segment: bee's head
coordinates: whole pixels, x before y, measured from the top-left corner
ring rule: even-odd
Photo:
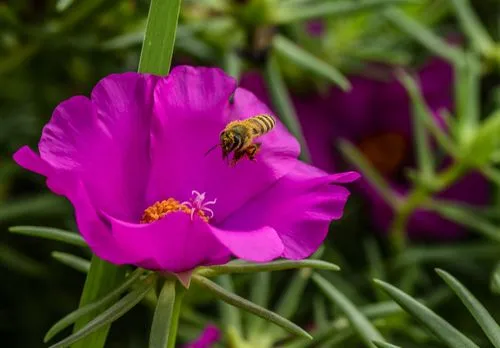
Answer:
[[[223,158],[225,158],[234,150],[239,146],[240,146],[241,142],[242,141],[241,136],[234,132],[230,131],[224,131],[220,133],[220,143],[222,148],[222,152]]]

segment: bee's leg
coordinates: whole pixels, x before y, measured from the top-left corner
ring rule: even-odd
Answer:
[[[232,159],[230,165],[232,167],[234,167],[236,164],[246,153],[245,151],[235,151]]]
[[[260,148],[262,144],[260,143],[255,143],[246,148],[246,153],[247,155],[250,160],[254,161],[255,159],[255,157]]]

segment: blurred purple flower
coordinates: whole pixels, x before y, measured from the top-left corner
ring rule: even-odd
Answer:
[[[411,104],[406,91],[400,82],[394,78],[388,82],[372,81],[357,77],[353,81],[353,89],[347,96],[336,89],[332,94],[330,102],[336,110],[334,117],[338,136],[346,138],[356,144],[375,167],[388,179],[391,186],[396,193],[404,196],[410,189],[410,183],[405,179],[403,171],[404,167],[414,166]],[[426,64],[417,74],[420,87],[426,103],[441,126],[446,127],[439,111],[452,109],[453,93],[453,74],[452,67],[444,61],[436,58]],[[418,209],[411,217],[408,224],[408,234],[411,239],[444,240],[458,238],[464,235],[466,229],[445,219],[434,213]],[[475,172],[464,177],[449,188],[435,196],[444,199],[463,202],[473,205],[482,205],[487,203],[489,195],[489,186],[485,178]],[[378,193],[363,179],[358,186],[369,202],[372,219],[380,231],[388,231],[394,212],[382,199]],[[442,162],[441,169],[448,163]]]
[[[328,96],[294,96],[293,98],[306,140],[309,146],[313,164],[325,170],[334,171],[339,158],[333,147],[334,138],[344,138],[355,144],[378,170],[388,179],[393,189],[401,195],[405,195],[410,188],[410,184],[404,177],[403,168],[414,165],[411,106],[406,90],[393,75],[388,81],[381,81],[353,75],[350,79],[353,87],[350,92],[345,92],[333,87]],[[453,98],[453,71],[450,65],[439,59],[432,59],[418,73],[418,78],[424,99],[442,127],[446,125],[438,112],[442,109],[451,110]],[[420,239],[450,239],[463,236],[465,229],[430,212],[418,210],[411,217],[408,229],[409,238]],[[466,176],[450,188],[441,193],[436,197],[478,205],[486,204],[489,197],[489,184],[480,174],[473,173]],[[381,231],[387,231],[392,220],[393,212],[376,191],[366,180],[360,180],[357,186],[368,201],[373,221]],[[258,75],[252,74],[242,78],[242,85],[258,95],[265,92],[263,82],[258,83]]]
[[[326,25],[324,21],[325,20],[317,19],[315,20],[311,20],[307,22],[306,23],[306,30],[308,34],[314,37],[319,37],[323,35],[325,33]]]
[[[220,340],[221,336],[220,330],[214,325],[208,325],[196,340],[187,344],[182,347],[185,348],[211,348],[215,342],[216,344]]]
[[[38,147],[39,155],[24,145],[13,157],[19,165],[47,177],[47,185],[53,192],[67,197],[74,206],[79,230],[95,254],[113,264],[131,264],[150,269],[177,272],[188,271],[197,266],[226,263],[232,254],[248,261],[263,262],[277,258],[302,259],[313,253],[326,237],[330,220],[341,218],[349,192],[346,188],[329,183],[348,183],[360,176],[354,172],[331,175],[297,160],[299,145],[281,123],[261,139],[262,148],[255,162],[243,160],[232,169],[215,153],[205,156],[208,149],[219,142],[219,133],[229,121],[271,112],[252,93],[236,86],[235,80],[216,68],[175,67],[167,78],[135,73],[114,74],[102,79],[94,88],[90,98],[77,96],[63,102],[56,108],[49,123],[44,127]]]

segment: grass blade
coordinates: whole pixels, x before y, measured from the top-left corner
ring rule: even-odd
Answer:
[[[341,269],[335,264],[319,260],[281,260],[265,263],[258,263],[242,262],[237,260],[227,264],[200,268],[196,273],[205,277],[210,277],[224,274],[239,273],[252,273],[257,272],[280,271],[293,269],[306,268],[318,269],[332,271],[337,271]]]
[[[163,348],[167,347],[169,334],[169,330],[174,308],[175,295],[175,280],[166,280],[159,295],[157,304],[154,313],[149,339],[149,347]]]
[[[311,275],[312,271],[311,269],[304,269],[297,272],[286,289],[282,294],[279,301],[276,306],[275,312],[285,318],[290,319],[294,315],[300,304],[302,299],[305,288]]]
[[[337,305],[347,318],[366,346],[371,347],[375,347],[372,341],[376,340],[379,341],[385,341],[382,335],[345,295],[340,292],[329,282],[318,274],[315,274],[311,277],[316,284],[333,303]]]
[[[338,70],[334,67],[311,54],[283,36],[278,35],[273,38],[273,48],[282,55],[305,69],[310,71],[320,76],[322,76],[328,79],[333,83],[339,86],[342,90],[347,91],[351,89],[351,85],[347,78]]]
[[[412,0],[365,0],[353,1],[349,0],[343,1],[333,1],[327,0],[325,1],[306,5],[300,4],[295,7],[287,7],[283,6],[277,13],[276,22],[282,24],[322,17],[344,16],[354,14],[365,11],[371,11],[390,5],[401,4],[413,2]]]
[[[479,348],[479,347],[455,328],[431,310],[410,296],[393,286],[380,280],[375,280],[375,283],[379,286],[395,301],[406,311],[410,314],[438,338],[450,348]]]
[[[236,308],[230,305],[225,302],[219,302],[221,315],[224,328],[227,330],[231,329],[241,335],[242,333],[242,322],[241,318],[240,313]],[[229,275],[221,275],[217,280],[222,288],[229,292],[234,292],[234,288],[232,280]]]
[[[68,210],[68,206],[64,199],[58,196],[55,196],[51,194],[43,194],[38,196],[23,198],[19,198],[14,201],[7,201],[0,206],[0,222],[4,222],[25,216],[29,216],[32,218],[36,216],[41,216],[56,215],[62,213],[66,213]]]
[[[37,261],[6,244],[0,242],[0,265],[8,268],[14,271],[23,273],[26,275],[36,277],[46,277],[49,272],[45,265],[42,264]]]
[[[43,238],[63,242],[69,244],[84,247],[88,247],[85,241],[80,235],[76,233],[54,228],[47,227],[31,226],[15,226],[8,228],[9,232],[24,235],[35,237]]]
[[[51,254],[52,257],[58,261],[74,269],[83,273],[87,273],[90,269],[90,261],[86,259],[69,253],[53,251]]]
[[[492,292],[496,294],[500,294],[500,262],[496,265],[495,269],[492,274],[491,282],[490,287]]]
[[[136,269],[122,284],[102,298],[94,302],[83,307],[81,307],[62,318],[49,329],[44,338],[44,344],[50,340],[56,335],[63,330],[74,323],[80,318],[84,316],[89,315],[96,312],[100,309],[108,306],[120,296],[124,292],[137,282],[144,272],[142,269]]]
[[[181,306],[185,291],[182,285],[175,279],[167,279],[164,283],[160,295],[158,299],[153,318],[152,326],[150,332],[149,347],[154,348],[174,348],[177,336],[177,332]]]
[[[373,341],[373,344],[378,348],[401,348],[401,347],[388,343],[379,341]]]
[[[488,311],[476,298],[469,290],[454,277],[450,274],[437,268],[436,271],[440,277],[444,280],[460,299],[474,317],[494,347],[500,348],[500,327]]]
[[[470,228],[473,231],[475,231],[496,242],[500,242],[500,228],[475,214],[470,212],[470,210],[455,203],[439,201],[431,201],[426,206],[440,215],[449,220],[460,224]]]
[[[250,301],[264,308],[268,307],[269,302],[271,295],[270,287],[271,277],[271,273],[267,272],[261,272],[255,274],[251,283]],[[260,318],[249,313],[247,318],[248,336],[251,341],[254,337],[262,336],[262,329],[266,322]]]
[[[268,89],[270,93],[273,104],[282,122],[286,125],[288,129],[298,140],[301,146],[301,151],[300,158],[310,163],[310,154],[297,116],[284,80],[278,63],[275,56],[271,54],[268,59],[266,66],[265,73]]]
[[[431,51],[451,62],[461,63],[463,59],[463,53],[457,48],[453,47],[437,36],[430,30],[400,10],[395,8],[392,8],[384,11],[384,16],[394,25],[402,31],[420,43]]]
[[[81,342],[81,340],[96,331],[106,326],[108,326],[114,321],[121,317],[141,301],[152,288],[154,284],[150,281],[142,285],[138,288],[124,297],[109,308],[78,331],[59,342],[49,347],[50,348],[60,348],[67,347],[76,342]],[[85,345],[85,347],[96,347],[93,345]]]
[[[451,2],[457,14],[457,16],[464,31],[469,37],[472,47],[478,52],[487,55],[494,49],[494,42],[479,20],[479,19],[473,9],[472,9],[468,0],[452,0]]]
[[[160,75],[165,75],[169,73],[172,58],[181,0],[152,0],[150,6],[146,28],[145,36],[139,64],[139,72],[144,73],[150,73]]]
[[[284,329],[293,334],[311,339],[312,337],[304,330],[295,324],[282,317],[239,296],[226,290],[215,283],[204,277],[197,275],[193,275],[193,281],[199,286],[211,292],[219,298],[227,303],[256,315],[283,328]]]

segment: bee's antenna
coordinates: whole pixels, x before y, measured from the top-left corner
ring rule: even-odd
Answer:
[[[204,157],[205,156],[209,155],[208,154],[219,146],[221,145],[219,144],[217,144],[213,146],[205,153]]]

